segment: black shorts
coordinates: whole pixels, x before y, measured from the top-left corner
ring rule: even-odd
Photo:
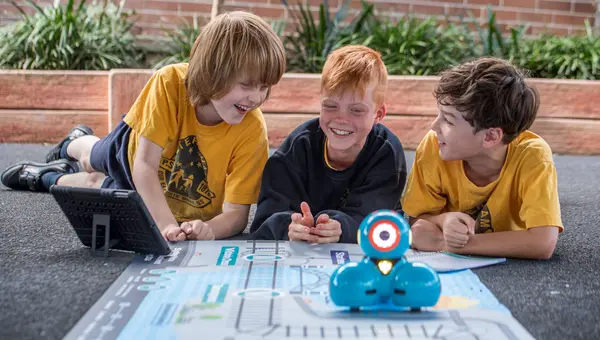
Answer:
[[[129,137],[132,129],[122,120],[111,133],[97,142],[92,148],[90,156],[90,165],[96,170],[103,173],[107,176],[101,187],[107,188],[131,190],[135,190],[129,164],[128,155],[128,149]]]

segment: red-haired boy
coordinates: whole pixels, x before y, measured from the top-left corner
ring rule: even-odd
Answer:
[[[407,173],[404,151],[398,138],[390,130],[380,123],[386,114],[386,108],[384,103],[387,86],[387,71],[379,53],[364,46],[345,46],[331,53],[324,66],[321,79],[321,116],[303,123],[292,132],[268,161],[264,170],[257,210],[251,229],[251,239],[299,240],[318,243],[356,243],[358,226],[366,215],[378,209],[401,209],[399,200],[405,184]]]

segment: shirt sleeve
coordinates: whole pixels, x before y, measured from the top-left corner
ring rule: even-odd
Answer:
[[[553,163],[548,161],[538,161],[537,164],[530,166],[524,166],[523,169],[528,172],[521,177],[520,184],[520,195],[522,203],[520,209],[520,217],[525,223],[527,229],[540,226],[557,226],[562,233],[564,228],[561,220],[561,216],[557,184],[557,175],[555,167]]]
[[[177,121],[178,101],[178,91],[179,85],[175,74],[169,76],[165,70],[159,70],[150,79],[138,97],[125,118],[125,122],[138,133],[164,149],[167,145],[171,136],[176,136],[178,127]]]
[[[437,151],[431,144],[431,136],[427,136],[421,143],[417,149],[413,166],[409,175],[405,194],[402,199],[402,204],[404,212],[411,217],[415,217],[426,213],[439,215],[446,205],[446,198],[443,194],[440,175],[438,173],[440,165],[433,161],[433,157],[439,157]]]
[[[234,149],[234,153],[229,163],[225,186],[225,201],[234,204],[253,204],[257,202],[263,172],[268,156],[268,143],[266,126],[262,120],[257,119],[257,124],[250,125],[245,127],[245,131],[249,131],[248,137],[240,139],[239,145]]]

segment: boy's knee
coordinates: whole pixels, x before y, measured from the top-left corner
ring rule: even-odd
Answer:
[[[84,172],[91,173],[96,173],[97,171],[92,167],[89,154],[88,156],[83,156],[79,161],[82,169]]]
[[[100,188],[104,182],[105,178],[106,180],[106,175],[102,173],[98,172],[90,172],[86,179],[86,187],[95,188]]]

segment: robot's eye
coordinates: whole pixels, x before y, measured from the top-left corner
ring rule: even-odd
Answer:
[[[398,244],[400,240],[401,235],[398,226],[394,223],[385,219],[374,224],[370,230],[369,235],[369,239],[371,243],[374,248],[380,251],[390,251],[394,249]]]

